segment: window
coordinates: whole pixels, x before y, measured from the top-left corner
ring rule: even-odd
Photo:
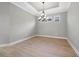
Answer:
[[[54,20],[55,22],[59,22],[60,20],[60,16],[58,15],[56,16],[54,16]]]

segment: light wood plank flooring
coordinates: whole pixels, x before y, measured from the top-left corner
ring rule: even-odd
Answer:
[[[0,56],[5,57],[76,57],[77,56],[73,49],[71,47],[65,39],[62,39],[50,38],[38,36],[34,37],[28,40],[26,40],[20,43],[16,44],[12,46],[0,48]]]

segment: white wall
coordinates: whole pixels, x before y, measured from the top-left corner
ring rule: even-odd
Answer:
[[[78,50],[79,52],[79,2],[76,2],[72,3],[72,4],[68,12],[68,19],[67,21],[68,25],[67,23],[68,29],[68,33],[70,40]]]
[[[11,29],[10,38],[10,42],[18,41],[18,40],[29,37],[30,36],[34,35],[36,30],[35,29],[36,24],[35,26],[36,22],[35,21],[35,17],[25,11],[18,7],[12,4],[10,4],[10,21],[11,27],[10,31]]]
[[[37,35],[43,35],[54,36],[63,37],[67,37],[67,32],[66,19],[67,21],[66,17],[67,19],[66,15],[67,17],[66,13],[65,11],[65,13],[61,13],[52,15],[50,16],[60,15],[61,19],[60,17],[60,23],[52,22],[46,22],[48,23],[42,22],[38,22],[37,20]]]
[[[4,44],[9,43],[9,31],[10,25],[9,12],[9,6],[8,8],[9,4],[10,3],[0,2],[0,44]]]

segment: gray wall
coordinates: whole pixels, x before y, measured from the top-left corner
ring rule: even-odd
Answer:
[[[71,41],[75,46],[78,50],[79,52],[79,2],[75,2],[74,4],[73,2],[68,12],[68,18],[67,22],[68,24],[67,23],[68,29],[68,34]]]
[[[0,2],[0,44],[4,44],[9,43],[9,31],[10,25],[9,12],[9,6],[8,8],[9,4],[7,3]]]
[[[17,41],[21,39],[26,38],[30,36],[34,35],[36,30],[35,29],[36,24],[35,19],[35,17],[25,11],[14,5],[10,4],[10,21],[11,27],[10,31],[11,29],[10,38],[10,42]]]
[[[54,36],[63,37],[67,37],[67,25],[66,27],[67,22],[66,24],[67,19],[65,18],[67,18],[66,15],[67,17],[66,11],[65,13],[61,13],[52,15],[52,16],[59,15],[60,15],[61,19],[60,17],[60,22],[58,22],[60,23],[56,22],[51,21],[53,22],[46,22],[48,23],[42,22],[38,22],[37,20],[37,35],[43,35]]]
[[[4,44],[12,42],[17,41],[21,39],[29,37],[35,35],[36,32],[34,31],[36,31],[35,27],[36,27],[35,17],[32,15],[23,10],[16,6],[12,4],[5,2],[7,3],[4,3],[0,2],[0,44]]]

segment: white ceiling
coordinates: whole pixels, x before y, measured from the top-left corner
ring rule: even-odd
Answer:
[[[9,2],[24,10],[35,16],[40,16],[41,12],[42,6],[40,2]],[[47,2],[45,8],[47,9],[45,10],[46,12],[45,11],[46,15],[50,15],[54,14],[68,11],[69,8],[71,4],[70,2]]]
[[[28,2],[30,5],[34,7],[37,11],[41,11],[43,9],[43,5],[42,2]],[[57,2],[45,2],[44,6],[45,10],[57,7],[59,6],[59,3]]]

